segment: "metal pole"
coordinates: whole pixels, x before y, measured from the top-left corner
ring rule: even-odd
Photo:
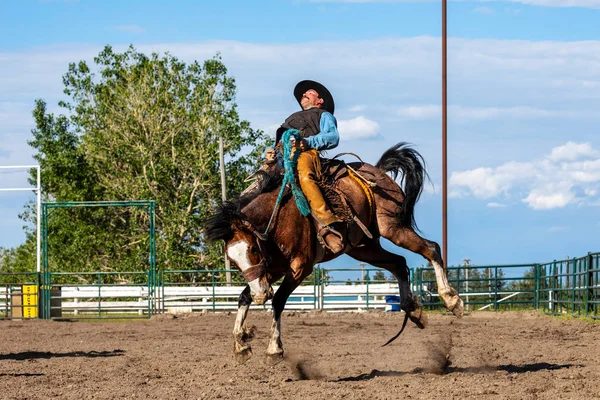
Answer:
[[[465,273],[465,282],[466,302],[466,309],[468,312],[470,306],[469,301],[469,271],[470,261],[469,257],[464,259]]]
[[[223,138],[221,135],[219,138],[219,150],[220,164],[221,182],[222,200],[226,202],[226,183],[225,172],[224,153],[224,149]],[[225,259],[226,279],[227,283],[231,283],[232,281],[230,269],[230,262],[225,253],[224,257]]]
[[[365,272],[364,270],[365,264],[364,262],[360,262],[361,270],[361,280],[363,284],[365,281]]]
[[[18,169],[25,168],[30,169],[35,168],[37,172],[37,184],[35,190],[37,194],[37,205],[36,209],[37,215],[36,214],[37,224],[37,232],[36,239],[37,237],[36,254],[36,269],[39,274],[41,262],[40,260],[41,250],[41,192],[41,170],[39,165],[21,165],[19,166],[0,166],[0,169]],[[31,187],[25,188],[13,187],[15,188],[0,188],[0,191],[31,191]]]
[[[36,238],[37,236],[36,254],[36,258],[37,272],[40,273],[41,269],[41,170],[39,164],[37,167],[37,216],[36,214],[37,231]]]
[[[447,229],[447,23],[447,0],[442,0],[442,217],[443,221],[442,236],[443,259],[446,265],[449,265],[448,254]]]

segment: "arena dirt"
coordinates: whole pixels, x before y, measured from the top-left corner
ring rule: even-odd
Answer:
[[[248,321],[259,329],[253,343],[254,356],[245,365],[237,365],[232,358],[232,330],[235,314],[196,314],[181,316],[162,315],[143,321],[107,322],[0,321],[0,399],[297,399],[591,399],[600,398],[600,325],[578,320],[559,319],[532,313],[475,313],[458,320],[450,316],[431,314],[428,329],[420,330],[410,325],[395,342],[385,348],[379,347],[396,333],[402,321],[401,313],[285,313],[283,321],[284,361],[275,367],[267,366],[264,359],[270,323],[271,313],[252,311]]]

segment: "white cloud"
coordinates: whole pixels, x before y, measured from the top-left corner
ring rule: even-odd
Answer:
[[[468,107],[453,105],[448,106],[448,117],[451,122],[456,122],[463,123],[473,121],[504,119],[528,119],[551,118],[583,118],[600,119],[600,113],[594,110],[550,110],[524,106],[518,107]],[[400,107],[397,112],[402,118],[420,120],[441,118],[441,114],[442,110],[440,105],[413,105]]]
[[[540,6],[551,7],[575,7],[596,8],[600,8],[600,1],[596,0],[510,0],[510,1],[524,4]]]
[[[403,117],[415,119],[422,119],[441,118],[442,114],[441,106],[435,105],[416,105],[412,106],[406,106],[402,107],[398,110],[398,114]]]
[[[366,110],[367,108],[367,106],[365,105],[356,105],[354,106],[349,108],[348,112],[361,112]]]
[[[369,110],[369,117],[381,125],[377,133],[373,124],[363,127],[360,137],[371,137],[381,132],[399,132],[404,121],[431,123],[442,116],[439,104],[440,70],[439,37],[412,37],[349,41],[326,41],[286,44],[265,44],[230,41],[211,41],[196,43],[171,43],[136,45],[144,53],[168,51],[183,61],[204,60],[220,52],[229,71],[236,79],[238,90],[237,101],[242,118],[250,121],[254,127],[268,127],[279,123],[299,107],[289,92],[298,80],[309,78],[325,82],[336,98],[338,120],[348,121],[363,113],[362,106]],[[501,120],[515,124],[521,121],[541,126],[545,119],[553,123],[568,122],[570,131],[554,132],[555,136],[570,134],[576,123],[597,127],[597,111],[600,107],[600,41],[582,41],[576,42],[463,39],[449,38],[450,123]],[[96,45],[52,45],[16,52],[0,52],[0,99],[23,105],[16,109],[5,108],[3,121],[15,125],[11,126],[0,123],[0,140],[11,134],[11,152],[22,151],[12,161],[30,159],[31,151],[28,147],[30,112],[35,98],[44,98],[51,106],[64,97],[61,77],[67,71],[69,63],[84,60],[91,62],[103,47]],[[426,151],[437,156],[438,141],[407,129],[402,131],[402,139],[417,143],[423,150],[425,141],[431,143]],[[362,149],[365,159],[376,159],[382,147],[394,144],[396,138],[390,133],[379,148],[366,146]],[[317,65],[296,62],[297,58],[306,56],[322,61]],[[524,147],[520,138],[513,136],[509,146]],[[112,46],[117,51],[124,51],[127,44]],[[359,98],[360,104],[344,102]],[[0,147],[5,151],[7,142],[1,142]],[[452,140],[459,139],[456,129]],[[356,134],[349,130],[346,138]],[[589,135],[579,142],[591,140]],[[574,135],[572,141],[582,136]]]
[[[505,0],[503,1],[546,7],[573,7],[596,8],[600,8],[600,0]],[[310,0],[310,2],[317,3],[394,3],[408,3],[431,2],[436,0]],[[489,2],[496,0],[474,0],[472,1]],[[466,0],[451,0],[449,1],[462,2]]]
[[[109,27],[109,29],[118,31],[134,33],[143,33],[147,31],[142,27],[138,25],[116,25],[118,26],[113,26]]]
[[[582,158],[594,157],[598,157],[600,154],[598,151],[593,150],[590,143],[582,143],[580,144],[569,141],[563,146],[559,146],[554,148],[551,153],[548,157],[549,160],[554,161],[573,161]]]
[[[597,203],[600,186],[600,153],[591,147],[589,143],[578,144],[569,141],[566,145],[553,148],[550,154],[541,159],[528,162],[519,162],[511,161],[494,168],[478,168],[466,171],[453,172],[450,178],[451,193],[452,197],[462,197],[472,195],[481,199],[520,197],[522,202],[526,204],[532,209],[543,210],[565,207],[572,204],[585,204],[592,205]]]
[[[487,207],[492,208],[505,208],[509,205],[495,202],[491,202],[487,204]]]
[[[569,191],[561,193],[548,193],[547,189],[533,189],[526,198],[521,201],[529,205],[532,209],[544,210],[556,208],[563,208],[576,199],[574,194]]]
[[[347,139],[345,140],[365,139],[377,137],[380,130],[380,125],[376,122],[368,119],[363,116],[360,116],[350,120],[338,120],[338,129],[342,140]]]
[[[467,187],[473,195],[479,198],[485,199],[497,196],[505,191],[510,187],[507,183],[495,177],[493,168],[477,168],[473,170],[452,173],[450,181],[451,185]],[[451,197],[459,197],[461,196],[460,192],[451,191]]]

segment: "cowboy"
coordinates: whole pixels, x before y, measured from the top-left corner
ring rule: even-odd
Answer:
[[[284,132],[289,129],[295,129],[301,132],[303,139],[295,143],[296,151],[301,151],[297,164],[297,170],[300,186],[309,203],[313,216],[319,224],[319,234],[331,252],[336,254],[342,251],[344,246],[341,232],[342,222],[328,207],[318,184],[321,172],[321,165],[319,155],[321,151],[336,148],[339,142],[339,134],[337,128],[337,122],[334,116],[334,99],[326,87],[316,81],[305,80],[298,83],[294,90],[294,95],[302,110],[290,115],[277,131],[275,143],[279,143]],[[276,161],[276,153],[274,149],[268,149],[266,155],[267,163],[272,163]]]

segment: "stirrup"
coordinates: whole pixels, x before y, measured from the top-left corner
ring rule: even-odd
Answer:
[[[339,232],[337,230],[333,229],[329,226],[324,225],[319,229],[318,234],[323,238],[328,234],[332,234],[336,236],[343,242],[343,235]]]
[[[333,254],[336,255],[344,251],[345,245],[344,239],[342,234],[334,229],[333,229],[328,226],[323,226],[319,229],[317,237],[320,243]],[[326,236],[333,235],[339,242],[340,247],[337,249],[332,248],[327,242]]]

